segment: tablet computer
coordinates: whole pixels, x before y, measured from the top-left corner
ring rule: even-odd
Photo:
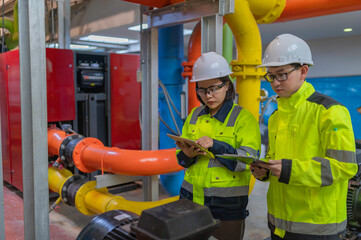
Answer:
[[[243,155],[239,154],[223,154],[221,155],[217,155],[215,156],[220,157],[228,159],[235,159],[240,161],[246,164],[250,165],[252,163],[268,163],[266,159],[260,159],[250,156]]]
[[[201,151],[206,152],[211,158],[215,158],[214,157],[213,153],[212,153],[195,142],[195,141],[185,138],[170,134],[168,134],[166,135],[175,141],[181,142],[186,144],[190,146],[195,146],[195,148],[199,148]]]

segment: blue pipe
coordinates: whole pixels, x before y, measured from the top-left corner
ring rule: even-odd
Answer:
[[[181,96],[184,80],[181,75],[182,69],[181,64],[184,60],[184,48],[183,25],[173,26],[159,29],[158,34],[158,48],[159,70],[159,78],[165,86],[170,96],[179,112],[181,111]],[[163,175],[160,176],[161,183],[166,192],[171,196],[179,195],[179,191],[184,177],[184,171],[177,172]],[[169,108],[162,88],[159,88],[159,114],[166,124],[176,131],[175,125],[171,116]],[[166,134],[169,133],[173,134],[160,120],[159,125],[159,149],[175,148],[176,146],[174,141],[169,138]],[[182,130],[183,122],[178,114],[172,109],[175,119],[180,131]]]

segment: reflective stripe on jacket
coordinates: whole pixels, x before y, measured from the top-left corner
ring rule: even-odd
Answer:
[[[305,82],[297,92],[288,98],[278,98],[278,109],[271,116],[269,120],[269,147],[267,158],[271,159],[282,160],[282,170],[280,179],[271,175],[269,188],[267,196],[269,223],[276,227],[275,234],[282,236],[285,232],[317,235],[334,235],[344,230],[347,224],[346,201],[348,186],[348,180],[356,174],[357,168],[355,153],[355,141],[350,116],[347,109],[330,97],[316,92],[310,83]]]
[[[216,157],[213,159],[206,156],[199,156],[193,159],[188,158],[178,149],[178,161],[180,165],[187,167],[181,191],[181,196],[190,199],[199,204],[224,208],[230,208],[235,207],[234,211],[241,206],[244,211],[248,201],[249,184],[251,175],[248,166],[240,162],[233,160]],[[213,117],[208,114],[205,107],[201,106],[192,110],[183,127],[182,133],[182,137],[194,140],[196,140],[203,136],[207,136],[213,139],[213,147],[208,149],[214,154],[233,153],[241,152],[248,155],[257,156],[260,148],[260,132],[258,123],[252,114],[248,111],[230,101],[223,105],[219,111]],[[246,200],[240,200],[241,196]]]

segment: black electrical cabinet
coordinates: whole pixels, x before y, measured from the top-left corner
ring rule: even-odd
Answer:
[[[109,62],[109,55],[102,53],[96,53],[74,52],[75,73],[75,89],[76,111],[76,118],[73,123],[73,127],[76,132],[86,137],[93,137],[101,140],[105,146],[111,146],[110,137],[110,85]]]
[[[109,60],[109,54],[105,53],[99,53],[74,51],[75,77],[75,86],[76,118],[72,123],[74,131],[86,137],[93,137],[98,139],[106,146],[111,146],[110,115],[110,83]],[[94,176],[98,174],[99,171],[90,174],[86,174],[88,179],[94,179]],[[77,168],[74,173],[78,173]]]

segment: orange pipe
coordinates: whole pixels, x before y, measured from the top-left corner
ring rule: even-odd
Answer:
[[[320,16],[340,13],[361,10],[361,0],[287,0],[285,8],[281,15],[275,22],[282,22],[300,19]]]
[[[52,127],[48,129],[48,151],[50,155],[58,155],[59,153],[60,146],[62,142],[66,137],[66,133],[63,131],[55,127]]]
[[[76,167],[83,172],[92,172],[98,170],[105,171],[118,174],[127,175],[144,176],[157,175],[179,171],[184,169],[178,163],[176,157],[175,148],[150,151],[136,150],[129,150],[112,147],[105,147],[101,141],[95,138],[91,138],[87,137],[78,142],[73,151],[73,160]],[[66,133],[56,128],[48,128],[48,144],[49,154],[58,155],[60,146],[62,142],[66,137]]]
[[[194,63],[201,55],[201,22],[198,22],[196,26],[194,28],[188,44],[188,63],[192,63],[192,67]],[[188,81],[188,113],[190,113],[193,108],[196,107],[200,106],[200,102],[198,101],[195,89],[196,87],[196,83]],[[190,80],[192,76],[190,74],[189,79]]]

